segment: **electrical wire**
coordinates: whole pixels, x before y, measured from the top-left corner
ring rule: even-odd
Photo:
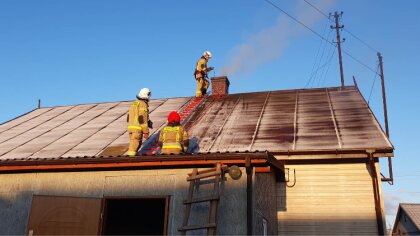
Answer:
[[[334,50],[338,47],[336,46],[337,47],[333,48],[333,50],[329,58],[328,66],[326,70],[325,69],[325,73],[321,74],[321,77],[320,82],[322,78],[322,82],[320,86],[323,86],[325,83],[326,78],[329,71],[330,67],[332,63],[332,60],[336,50]]]
[[[320,70],[325,68],[329,63],[330,62],[325,62],[324,64],[320,66],[317,70]],[[310,86],[312,89],[315,84],[315,80],[311,81],[309,88]]]
[[[370,49],[375,52],[379,52],[379,51],[361,39],[352,33],[348,30],[344,28],[342,29],[353,37],[355,38],[363,44]],[[330,19],[330,17],[321,10],[306,0],[304,0],[305,2],[317,11],[328,19],[332,22],[334,22],[334,21]]]
[[[332,61],[328,60],[331,59],[331,52],[333,47],[331,44],[330,46],[327,53],[325,58],[325,62],[323,66],[322,71],[321,70],[317,85],[319,88],[320,83],[322,79],[322,77],[325,71],[326,66]]]
[[[331,64],[332,57],[333,55],[330,55],[324,64],[320,65],[319,64],[315,72],[318,73],[319,70],[324,69],[323,71],[325,70],[325,66],[327,66],[327,64],[329,68],[329,64],[330,62]],[[315,80],[307,81],[311,83],[307,84],[312,88],[315,84]],[[334,44],[333,46],[329,48],[329,52],[326,54],[330,54],[331,52],[331,48],[337,48],[336,44],[335,46]],[[321,73],[321,77],[319,78],[322,78],[322,74],[324,73]],[[333,54],[334,54],[335,50],[333,50]],[[319,85],[319,80],[318,83]]]
[[[277,9],[285,14],[298,23],[322,39],[326,41],[332,45],[334,45],[334,43],[330,42],[324,37],[317,32],[306,25],[288,13],[279,7],[269,0],[263,0],[265,1]],[[355,61],[362,65],[367,69],[374,73],[376,72],[370,67],[364,63],[357,59],[345,50],[341,49],[341,51]]]
[[[316,80],[316,76],[320,68],[320,66],[323,56],[325,52],[325,49],[327,45],[324,40],[321,40],[320,43],[314,63],[311,73],[310,77],[305,86],[305,88],[310,85],[313,81],[314,80]],[[321,57],[318,58],[319,54],[320,50],[321,52],[321,47],[323,47]],[[327,38],[329,37],[332,31],[331,29],[330,32],[328,34]],[[323,34],[324,36],[325,34],[325,30]],[[316,64],[316,68],[315,66]]]
[[[312,67],[310,75],[308,80],[304,87],[305,88],[306,88],[308,84],[309,84],[312,79],[314,72],[315,66],[317,63],[318,57],[321,47],[324,42],[323,40],[320,40],[320,42],[316,55],[313,66]],[[328,24],[328,20],[325,25],[323,35],[325,35],[325,31],[326,31]]]
[[[325,63],[318,68],[318,70],[324,69],[325,71],[325,67],[328,65],[330,65],[332,57],[331,55],[329,60],[327,59]],[[312,89],[315,85],[315,79],[311,84],[310,88],[311,87]],[[319,86],[319,82],[318,80],[318,84]],[[336,50],[332,51],[335,52],[335,51]]]
[[[322,87],[325,83],[325,81],[329,71],[331,65],[332,59],[336,51],[335,49],[331,55],[330,60],[330,61],[327,68],[326,72],[322,81]]]
[[[372,94],[373,88],[374,87],[377,76],[377,72],[379,67],[379,65],[378,63],[376,70],[376,71],[372,85],[370,91],[369,95],[368,102],[367,102],[369,106],[370,99]]]
[[[308,0],[304,0],[306,3],[319,12],[319,13],[323,15],[330,20],[329,16],[325,14],[325,13],[315,6],[307,1]]]
[[[329,41],[326,39],[321,35],[317,32],[312,29],[297,19],[282,9],[273,3],[269,0],[263,0],[265,1],[282,12],[298,23],[312,32],[322,39],[327,40],[325,41]]]
[[[358,40],[367,47],[373,51],[377,53],[378,52],[379,52],[378,50],[371,46],[355,35],[346,29],[344,28],[343,30]]]
[[[323,60],[328,44],[326,43],[325,42],[322,52],[318,65],[318,67],[315,73],[314,72],[314,76],[313,85],[315,85],[315,81],[317,80],[318,72],[321,68],[325,68],[325,62],[321,67],[320,65],[322,60]],[[331,29],[327,37],[327,38],[329,37],[332,31]],[[329,53],[331,49],[331,44],[330,47],[327,54],[329,54]],[[326,61],[328,57],[326,57],[325,61]]]

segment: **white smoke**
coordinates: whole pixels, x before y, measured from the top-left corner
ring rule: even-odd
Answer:
[[[280,11],[281,16],[277,20],[276,24],[257,33],[239,45],[234,47],[229,53],[227,65],[221,68],[221,75],[231,75],[239,73],[248,73],[252,72],[260,65],[274,60],[280,58],[284,50],[292,39],[309,31]],[[296,13],[291,15],[310,27],[317,23],[322,18],[326,20],[324,16],[308,5],[304,5],[304,1],[300,1],[296,8]],[[332,6],[334,0],[322,0],[316,2],[318,9],[325,12]],[[276,4],[281,4],[281,2],[273,2]]]

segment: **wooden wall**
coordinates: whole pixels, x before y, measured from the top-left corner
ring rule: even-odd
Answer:
[[[286,183],[282,182],[277,184],[277,203],[278,235],[306,235],[310,234],[323,235],[374,235],[378,233],[372,180],[369,171],[369,166],[365,163],[353,163],[341,164],[309,164],[287,165],[284,167],[289,169],[289,177],[290,181]],[[294,169],[296,174],[294,177]]]
[[[155,169],[151,170],[92,171],[74,172],[56,172],[22,173],[0,174],[0,235],[26,235],[33,195],[91,198],[97,198],[101,199],[105,197],[122,198],[137,198],[163,196],[170,196],[168,223],[168,235],[180,235],[178,229],[182,224],[185,207],[183,201],[188,193],[189,184],[186,180],[187,174],[191,173],[191,169]],[[218,213],[218,220],[217,235],[243,235],[247,233],[246,182],[247,178],[244,168],[242,168],[243,176],[238,180],[233,180],[227,175],[221,186],[221,198]],[[191,211],[190,224],[197,224],[208,221],[208,203],[203,203],[203,205],[195,204]],[[200,194],[213,185],[208,181],[198,188]],[[193,231],[194,235],[201,232]]]

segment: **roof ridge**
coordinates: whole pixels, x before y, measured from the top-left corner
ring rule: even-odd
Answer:
[[[342,86],[330,87],[310,88],[291,89],[279,90],[270,90],[258,91],[248,92],[236,93],[228,94],[228,96],[231,95],[239,95],[255,93],[259,93],[276,92],[280,91],[284,92],[291,91],[306,91],[321,90],[325,90],[325,88],[332,89],[347,88],[355,88],[355,86],[351,85],[347,86],[340,87]],[[60,107],[73,106],[86,105],[99,104],[112,103],[121,102],[119,103],[127,102],[131,102],[136,99],[132,99],[134,100],[111,101],[102,102],[82,103],[66,105],[50,106],[44,106],[40,108],[53,108]],[[165,97],[154,99],[149,100],[153,101],[165,99],[172,99],[185,98],[194,97],[192,96],[181,96],[177,97]]]

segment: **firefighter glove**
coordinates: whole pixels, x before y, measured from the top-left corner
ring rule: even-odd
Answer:
[[[148,139],[149,138],[149,134],[148,133],[144,133],[143,136],[144,139]]]
[[[150,120],[148,120],[148,127],[151,129],[153,129],[153,122]]]

